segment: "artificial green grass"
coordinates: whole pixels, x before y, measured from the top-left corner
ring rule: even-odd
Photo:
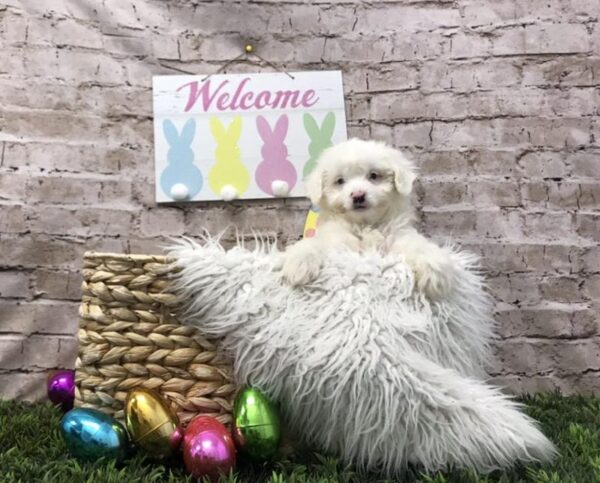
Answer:
[[[193,482],[184,472],[182,461],[178,457],[165,463],[159,463],[146,459],[139,452],[121,464],[102,460],[92,463],[81,463],[69,456],[58,430],[61,413],[49,404],[30,405],[0,400],[0,483],[24,482],[99,483],[170,482]],[[468,471],[459,471],[426,475],[415,469],[410,469],[397,481],[431,483],[484,483],[498,482],[573,483],[600,482],[600,399],[593,397],[562,397],[557,394],[544,394],[524,399],[527,412],[540,421],[546,434],[558,445],[561,455],[552,465],[544,466],[517,467],[509,471],[480,476]],[[307,454],[262,465],[241,461],[235,474],[222,478],[222,482],[317,483],[352,482],[358,483],[391,481],[372,474],[361,474],[343,466],[334,458],[311,454]]]

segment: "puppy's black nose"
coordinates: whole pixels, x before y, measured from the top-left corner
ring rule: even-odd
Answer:
[[[354,206],[358,206],[363,205],[366,201],[366,193],[363,191],[359,191],[355,192],[352,192],[351,195],[353,203]]]

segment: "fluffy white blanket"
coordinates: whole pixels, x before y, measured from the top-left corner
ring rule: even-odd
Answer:
[[[427,471],[453,467],[471,467],[483,472],[513,465],[518,460],[526,462],[552,458],[554,447],[538,429],[535,422],[520,411],[519,406],[499,390],[483,382],[493,330],[490,307],[471,255],[455,252],[453,258],[458,282],[446,300],[433,304],[415,290],[412,272],[400,257],[348,252],[331,253],[317,281],[309,287],[293,289],[282,284],[276,268],[277,253],[268,247],[250,251],[239,246],[226,252],[215,240],[206,239],[202,246],[185,240],[169,250],[183,268],[174,286],[184,302],[183,322],[199,327],[209,336],[223,338],[223,347],[232,352],[237,382],[258,387],[280,403],[287,421],[308,443],[337,454],[358,466],[394,473],[403,470],[408,462],[422,465]]]

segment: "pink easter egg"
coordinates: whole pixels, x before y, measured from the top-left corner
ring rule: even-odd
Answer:
[[[192,420],[185,431],[183,442],[183,458],[187,471],[197,478],[207,477],[216,482],[222,473],[227,474],[235,467],[236,459],[236,453],[233,439],[226,427],[214,418],[206,416],[199,416]]]

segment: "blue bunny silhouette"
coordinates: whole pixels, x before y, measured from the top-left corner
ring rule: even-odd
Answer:
[[[203,176],[200,170],[194,163],[194,155],[191,145],[195,135],[196,127],[195,119],[189,119],[182,128],[181,134],[178,134],[177,129],[171,120],[167,119],[163,123],[163,129],[165,137],[169,145],[167,156],[168,165],[163,171],[160,178],[161,188],[167,196],[171,197],[171,189],[176,184],[182,184],[186,186],[188,190],[188,198],[190,199],[199,193],[203,185]]]

